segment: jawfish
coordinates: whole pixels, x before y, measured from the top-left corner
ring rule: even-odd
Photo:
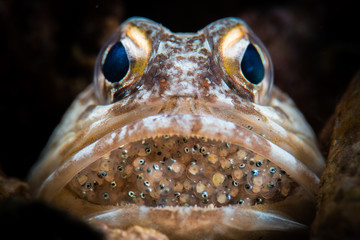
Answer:
[[[157,230],[172,239],[212,239],[221,238],[238,239],[269,238],[283,234],[305,231],[314,214],[314,207],[319,185],[319,178],[325,166],[324,160],[317,147],[316,139],[312,130],[289,96],[273,85],[273,65],[266,48],[248,26],[242,20],[235,18],[225,18],[212,23],[196,33],[173,33],[161,25],[145,18],[130,18],[119,27],[100,51],[95,66],[93,83],[75,99],[51,137],[39,161],[31,171],[29,181],[35,195],[94,224],[105,224],[111,228],[126,229],[135,225]]]

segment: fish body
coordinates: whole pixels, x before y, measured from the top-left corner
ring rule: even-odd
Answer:
[[[304,231],[314,213],[315,198],[319,187],[319,177],[326,164],[318,149],[313,131],[288,95],[273,85],[273,67],[269,53],[261,42],[244,22],[236,18],[225,18],[212,23],[196,33],[174,33],[159,24],[144,18],[130,18],[118,28],[100,52],[95,66],[93,83],[77,97],[54,132],[38,163],[32,170],[29,180],[35,195],[82,217],[93,224],[105,224],[113,228],[125,229],[135,225],[153,228],[175,239],[196,239],[270,237],[279,232]]]

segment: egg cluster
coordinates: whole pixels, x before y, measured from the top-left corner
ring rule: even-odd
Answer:
[[[251,205],[277,201],[285,198],[291,190],[294,183],[284,171],[267,159],[238,145],[200,138],[187,138],[175,136],[162,136],[132,143],[122,146],[99,159],[76,175],[69,184],[68,188],[80,197],[90,202],[98,204],[125,205],[131,203],[149,206],[191,206],[216,207],[232,204]]]

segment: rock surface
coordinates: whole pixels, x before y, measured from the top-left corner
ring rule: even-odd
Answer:
[[[321,181],[321,187],[319,197],[319,203],[317,215],[312,227],[312,240],[329,239],[358,239],[360,235],[360,138],[360,73],[359,71],[350,84],[338,105],[334,114],[332,128],[332,132],[330,140],[330,148],[327,161],[327,166],[323,174]]]

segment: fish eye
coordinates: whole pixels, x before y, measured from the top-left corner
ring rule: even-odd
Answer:
[[[112,83],[119,82],[126,76],[129,70],[129,59],[125,48],[121,41],[120,41],[115,44],[109,49],[105,51],[103,58],[102,65],[102,71],[105,77],[108,81]]]
[[[224,80],[228,87],[232,89],[237,96],[255,103],[263,105],[267,105],[271,99],[273,82],[273,67],[270,55],[266,48],[261,41],[249,27],[241,19],[231,18],[232,23],[232,27],[228,27],[229,30],[220,32],[215,29],[211,36],[215,35],[220,35],[220,39],[213,39],[209,36],[209,41],[220,56],[219,61],[221,67],[224,71]]]
[[[261,83],[264,78],[265,72],[264,66],[260,55],[257,48],[252,44],[250,43],[247,47],[244,53],[243,57],[241,61],[241,71],[246,80],[253,84],[257,84]]]
[[[140,20],[137,22],[125,22],[119,26],[102,48],[97,58],[94,70],[94,87],[96,97],[100,104],[111,104],[125,98],[139,89],[142,84],[142,76],[148,63],[149,58],[152,51],[151,38],[143,28],[142,22],[147,26],[148,22],[147,20]],[[156,27],[158,25],[152,24]]]

